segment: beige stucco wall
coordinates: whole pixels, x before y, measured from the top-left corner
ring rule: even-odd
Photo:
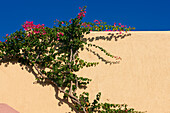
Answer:
[[[93,53],[86,50],[80,52],[80,57],[87,61],[99,61],[100,63],[97,67],[85,68],[81,70],[78,74],[79,75],[90,78],[93,80],[88,86],[89,87],[85,90],[90,92],[90,99],[92,100],[98,92],[102,92],[101,102],[120,103],[120,104],[125,103],[129,106],[141,111],[146,111],[149,113],[170,113],[170,47],[170,31],[136,31],[130,32],[132,36],[126,36],[122,39],[119,37],[116,42],[113,36],[111,40],[103,39],[112,36],[107,34],[109,33],[114,34],[115,38],[117,36],[116,33],[108,32],[94,32],[84,37],[92,39],[94,36],[94,40],[90,43],[94,43],[102,47],[112,54],[121,57],[122,59],[119,63],[113,64],[106,63],[103,61],[117,61],[114,59],[110,58],[98,50],[91,47],[92,51],[99,54],[103,59],[98,59],[98,56]],[[0,65],[0,103],[5,103],[9,105],[21,113],[67,113],[71,111],[67,104],[64,101],[63,104],[59,103],[62,99],[61,95],[55,97],[56,93],[54,89],[51,85],[47,85],[43,86],[38,83],[33,83],[36,81],[34,75],[30,72],[23,68],[18,64],[9,63],[9,64],[6,68],[5,64]],[[96,38],[99,36],[104,36],[104,38]]]

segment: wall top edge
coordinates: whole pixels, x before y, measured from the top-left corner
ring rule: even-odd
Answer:
[[[126,33],[170,33],[170,31],[129,31]],[[90,33],[119,33],[119,31],[90,31]],[[122,33],[125,33],[123,30]]]

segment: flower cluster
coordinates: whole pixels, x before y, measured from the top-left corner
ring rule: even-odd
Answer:
[[[71,20],[72,19],[69,20],[70,24],[72,23]]]
[[[27,21],[23,23],[25,24],[21,26],[23,27],[25,31],[30,31],[36,26],[33,24],[33,20],[32,22]]]
[[[58,37],[57,39],[58,41],[60,36],[64,36],[65,35],[61,32],[59,32],[59,34],[58,32],[56,36]]]
[[[90,29],[91,28],[90,24],[88,24],[84,22],[85,23],[80,24],[84,27],[88,27]]]
[[[80,11],[82,12],[78,13],[78,18],[79,20],[82,16],[85,17],[85,16],[86,11],[83,10],[86,10],[80,7],[78,8],[82,10]]]
[[[132,27],[131,29],[130,25],[128,29],[127,25],[123,25],[120,23],[119,22],[117,26],[115,22],[113,26],[107,25],[106,26],[106,22],[102,22],[102,20],[98,21],[100,20],[94,20],[94,28],[96,29],[90,29],[90,31],[96,30],[94,31],[98,30],[99,31],[119,31],[119,34],[122,34],[122,31],[125,31],[127,34],[127,31],[134,29],[133,30],[136,28]]]
[[[35,25],[34,26],[33,21],[29,22],[31,21],[27,21],[23,23],[25,24],[21,26],[23,27],[25,31],[29,32],[28,36],[30,36],[30,33],[33,34],[31,33],[36,34],[45,35],[46,34],[45,30],[43,30],[42,34],[41,32],[40,34],[40,30],[44,29],[45,29],[44,25],[45,26],[44,24],[40,25],[41,24]]]
[[[100,24],[100,21],[99,20],[95,20],[93,21],[97,23],[95,24]],[[101,21],[102,23],[102,20]]]

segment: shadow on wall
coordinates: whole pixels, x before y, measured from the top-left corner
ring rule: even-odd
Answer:
[[[47,80],[41,81],[43,80],[37,80],[37,81],[33,83],[35,84],[39,84],[43,86],[43,87],[46,86],[52,85],[54,87],[55,91],[56,95],[55,93],[55,97],[58,101],[59,99],[58,106],[60,106],[64,103],[68,105],[71,109],[72,107],[74,112],[75,111],[76,113],[80,113],[75,109],[74,108],[73,104],[68,101],[68,99],[64,99],[60,97],[59,96],[59,91],[57,87],[55,87],[55,85],[53,83],[46,79]],[[87,41],[92,42],[97,40],[101,40],[112,41],[110,40],[115,39],[115,41],[118,41],[118,38],[122,39],[126,37],[127,36],[131,36],[130,32],[129,34],[110,33],[107,34],[111,36],[103,36],[88,38],[83,38],[83,40],[87,42]],[[111,64],[109,65],[119,63],[118,61],[114,62],[108,61],[106,60],[97,53],[94,51],[88,48],[85,48],[87,50],[90,52],[91,52],[95,55],[100,59],[101,59],[102,62],[105,62],[105,64]],[[6,58],[2,61],[1,59],[0,62],[0,66],[3,62],[5,65],[5,67],[8,67],[9,63],[12,63],[13,65],[18,63],[18,59],[17,58],[11,59]],[[39,78],[37,73],[34,71],[33,66],[24,65],[25,66],[25,70],[26,70],[30,73],[32,73],[35,77],[36,78],[38,79]],[[23,64],[20,63],[21,69],[24,70],[23,65]],[[44,69],[40,67],[39,67],[39,69]],[[84,50],[84,48],[82,48],[80,49]],[[62,89],[65,89],[63,86]],[[86,87],[82,88],[85,89],[85,88]],[[70,111],[69,113],[71,113]]]
[[[118,38],[122,39],[128,36],[131,36],[131,33],[123,34],[125,33],[119,34],[121,33],[109,33],[107,34],[111,36],[103,36],[91,37],[87,38],[83,38],[83,40],[87,42],[88,40],[90,42],[100,40],[102,40],[111,41],[114,37],[115,41],[118,41]],[[82,36],[84,37],[84,35]]]
[[[58,101],[59,99],[58,106],[60,106],[64,103],[67,104],[70,108],[74,108],[72,109],[77,113],[79,113],[76,109],[75,110],[73,104],[68,101],[68,99],[63,99],[60,97],[59,97],[58,93],[59,95],[59,91],[57,87],[55,87],[55,86],[52,82],[47,79],[43,80],[45,81],[39,80],[38,80],[32,84],[39,84],[43,86],[43,87],[46,86],[52,85],[54,89],[56,94],[55,93],[55,97]],[[39,78],[38,75],[33,68],[33,66],[23,65],[23,64],[20,63],[21,68],[22,70],[26,70],[27,71],[30,73],[32,73],[35,77],[37,80]],[[18,59],[5,59],[4,61],[0,61],[0,66],[3,62],[5,65],[5,67],[8,67],[9,63],[13,64],[14,65],[18,63]],[[66,89],[64,87],[61,89]],[[24,66],[26,68],[24,69],[23,66]],[[69,113],[71,113],[70,111]]]
[[[108,33],[108,36],[99,36],[95,37],[83,38],[83,39],[86,43],[87,41],[91,42],[101,40],[112,41],[110,40],[115,39],[115,41],[118,41],[119,37],[121,39],[123,39],[128,36],[131,36],[131,33],[126,34],[122,33],[123,34],[115,33]],[[91,49],[86,47],[85,49],[90,52],[97,56],[100,60],[106,64],[111,64],[109,65],[114,64],[118,64],[121,62],[119,61],[114,61],[116,62],[110,61],[109,61],[100,56],[99,54]],[[81,50],[84,50],[84,48],[81,48]]]

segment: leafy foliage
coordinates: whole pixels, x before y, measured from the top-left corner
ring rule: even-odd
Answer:
[[[96,98],[91,104],[89,101],[89,93],[84,92],[78,96],[76,92],[77,88],[86,87],[90,83],[91,79],[77,76],[75,73],[84,67],[88,67],[95,66],[99,64],[98,62],[87,62],[79,58],[78,53],[79,53],[79,49],[85,46],[89,46],[97,48],[102,51],[108,56],[114,58],[118,60],[122,58],[116,57],[107,52],[104,48],[93,44],[88,43],[82,40],[82,34],[89,34],[90,30],[97,31],[101,31],[105,29],[109,29],[123,31],[129,31],[135,28],[129,28],[116,26],[106,25],[106,22],[100,22],[97,20],[93,21],[96,23],[82,22],[83,17],[85,17],[85,12],[86,6],[81,8],[81,10],[77,17],[73,19],[69,20],[69,22],[56,20],[55,22],[59,25],[52,28],[45,27],[44,25],[35,25],[31,22],[25,21],[27,22],[23,25],[24,31],[23,28],[10,35],[5,37],[7,42],[0,42],[0,59],[3,60],[7,58],[11,59],[16,58],[21,64],[33,66],[39,73],[38,81],[42,81],[46,79],[50,80],[58,89],[60,91],[65,94],[63,98],[67,99],[70,98],[75,108],[80,112],[90,113],[94,112],[109,113],[128,113],[135,112],[134,109],[128,109],[126,104],[122,104],[124,105],[104,103],[99,103],[101,93],[96,94]],[[64,87],[64,90],[61,88]]]

